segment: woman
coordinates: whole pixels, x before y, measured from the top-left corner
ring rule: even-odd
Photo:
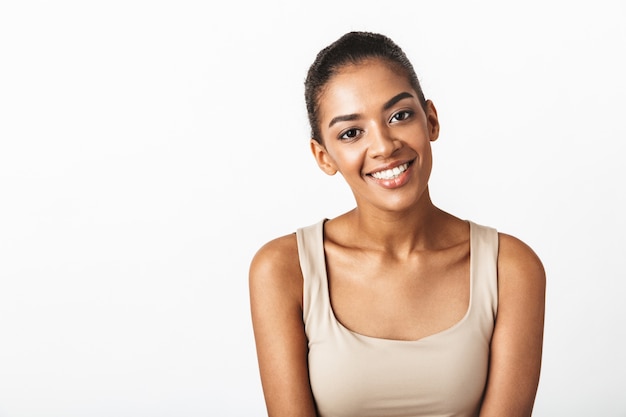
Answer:
[[[261,378],[269,416],[377,416],[531,416],[540,371],[544,309],[545,275],[541,262],[527,245],[513,237],[459,218],[438,209],[429,198],[428,181],[432,166],[431,143],[437,139],[440,126],[433,102],[425,99],[413,68],[401,49],[385,36],[352,31],[321,51],[309,70],[305,85],[305,95],[312,132],[311,151],[321,170],[330,176],[340,172],[354,193],[356,208],[336,218],[325,220],[265,244],[254,257],[250,270],[251,309]]]

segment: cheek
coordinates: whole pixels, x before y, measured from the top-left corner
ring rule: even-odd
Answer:
[[[433,162],[432,158],[432,154],[429,146],[422,154],[422,160],[423,160],[421,164],[423,168],[427,173],[428,176],[430,176],[432,169]]]
[[[343,147],[350,147],[350,149],[344,149],[340,152],[336,152],[333,158],[341,172],[346,175],[354,174],[356,171],[360,174],[364,161],[364,152],[355,144],[348,144]]]

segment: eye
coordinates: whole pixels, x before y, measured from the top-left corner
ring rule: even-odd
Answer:
[[[352,140],[356,138],[357,138],[360,133],[360,129],[352,128],[342,132],[339,137],[339,139],[344,140]]]
[[[413,112],[408,110],[403,110],[396,113],[391,117],[390,122],[397,122],[405,120],[409,118],[413,115]]]

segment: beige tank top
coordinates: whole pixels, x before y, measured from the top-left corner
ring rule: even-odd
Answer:
[[[413,341],[390,340],[361,335],[346,328],[334,316],[329,296],[323,240],[324,220],[316,224],[296,230],[299,258],[304,278],[303,301],[303,317],[309,347],[308,361],[311,386],[320,417],[408,417],[427,416],[431,417],[478,416],[487,378],[490,345],[497,309],[497,268],[498,236],[496,230],[470,222],[470,298],[468,310],[463,318],[453,326],[438,333]]]

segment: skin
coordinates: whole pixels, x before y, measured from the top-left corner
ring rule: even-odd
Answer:
[[[432,166],[431,142],[438,138],[440,128],[436,110],[432,102],[421,105],[406,76],[381,60],[369,60],[360,64],[346,66],[328,82],[320,99],[320,120],[323,144],[311,140],[311,150],[320,168],[329,175],[340,173],[352,189],[357,208],[325,223],[324,239],[332,307],[338,320],[354,332],[374,337],[402,340],[416,340],[451,327],[463,317],[469,305],[469,224],[435,207],[428,193],[428,181]],[[262,384],[269,416],[317,416],[309,382],[307,362],[307,340],[302,319],[303,281],[294,234],[270,241],[257,252],[250,266],[250,293],[252,317]],[[540,260],[528,246],[512,236],[499,234],[498,287],[499,306],[491,347],[489,374],[480,416],[531,416],[540,371],[544,312],[545,274]],[[395,180],[377,180],[371,173],[410,163],[408,169]]]

